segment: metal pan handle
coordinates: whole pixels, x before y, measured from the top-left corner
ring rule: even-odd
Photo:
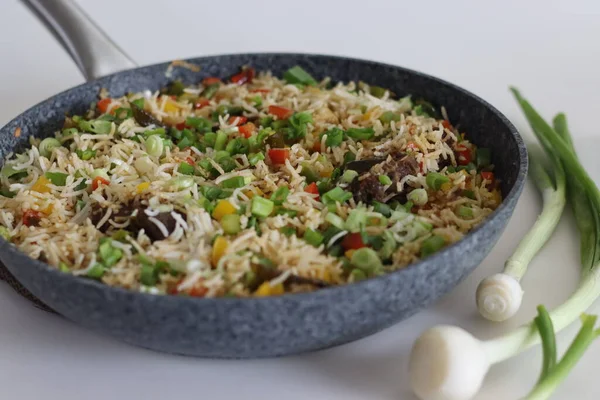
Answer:
[[[87,81],[126,69],[134,68],[137,64],[105,34],[73,0],[22,0],[56,37],[75,62]]]

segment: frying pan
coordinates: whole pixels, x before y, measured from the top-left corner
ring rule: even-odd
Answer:
[[[250,65],[259,70],[270,70],[279,76],[290,67],[298,64],[319,79],[329,75],[334,81],[362,80],[390,89],[399,95],[412,94],[446,107],[450,121],[466,132],[475,144],[491,149],[504,201],[484,222],[458,242],[427,258],[398,271],[362,282],[304,293],[264,298],[200,298],[145,294],[107,286],[95,281],[73,276],[27,256],[5,240],[0,240],[0,259],[7,269],[3,275],[15,284],[14,278],[44,305],[76,323],[135,345],[161,351],[204,357],[239,358],[280,356],[325,348],[354,340],[376,332],[409,316],[431,303],[454,287],[481,262],[496,242],[507,224],[522,190],[527,168],[526,148],[514,126],[491,105],[465,90],[436,78],[403,68],[370,61],[322,55],[274,53],[218,55],[185,60],[201,67],[199,73],[183,68],[174,68],[171,77],[165,76],[169,63],[134,68],[134,62],[121,50],[73,3],[67,0],[26,0],[27,5],[49,26],[80,68],[88,82],[51,97],[21,114],[0,130],[0,158],[26,147],[30,136],[47,137],[62,126],[65,113],[81,114],[95,101],[101,88],[106,88],[113,97],[147,89],[156,90],[175,78],[191,85],[208,76],[228,77],[236,73],[241,65]]]

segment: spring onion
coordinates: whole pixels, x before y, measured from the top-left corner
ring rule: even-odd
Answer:
[[[446,176],[436,172],[431,172],[427,174],[426,179],[426,183],[428,187],[434,190],[440,190],[442,185],[449,182],[449,178]]]
[[[224,232],[229,235],[235,235],[241,231],[240,215],[236,214],[227,214],[222,217],[220,222]]]
[[[4,238],[5,240],[10,241],[11,237],[11,235],[9,229],[4,226],[0,226],[0,237]]]
[[[355,267],[370,275],[383,268],[382,263],[377,253],[372,249],[368,247],[364,247],[354,251],[350,260],[351,264]]]
[[[78,127],[83,131],[98,134],[109,134],[112,130],[113,126],[113,122],[99,119],[90,121],[85,120],[81,119],[78,123]]]
[[[96,263],[87,271],[86,276],[93,279],[99,279],[103,276],[106,271],[106,268],[100,263]]]
[[[146,140],[145,144],[147,153],[151,156],[156,157],[160,157],[162,154],[165,146],[162,138],[156,135],[152,135]]]
[[[490,321],[503,321],[513,316],[519,310],[522,300],[523,292],[520,282],[534,256],[538,253],[554,231],[561,217],[566,201],[566,182],[565,173],[559,158],[553,157],[551,162],[553,180],[544,167],[539,150],[530,146],[530,174],[542,195],[543,203],[543,209],[534,225],[522,240],[513,255],[506,261],[503,272],[495,274],[481,281],[477,290],[476,297],[478,309],[481,315]]]
[[[321,139],[324,135],[328,135],[325,141],[325,145],[328,147],[335,147],[340,146],[343,141],[344,137],[344,132],[341,128],[334,127],[325,132],[323,132],[320,136]]]
[[[421,249],[420,256],[423,258],[431,255],[438,251],[446,245],[446,241],[442,236],[433,235],[423,241],[421,245]]]
[[[221,187],[228,189],[234,189],[242,187],[245,185],[244,177],[240,176],[236,176],[228,179],[221,182]]]
[[[194,181],[193,177],[189,176],[178,176],[173,178],[169,181],[169,185],[172,189],[177,190],[182,190],[187,189],[193,186],[195,182]]]
[[[55,138],[44,138],[40,143],[38,148],[41,156],[48,158],[51,156],[54,149],[61,147],[61,143]]]
[[[379,181],[382,185],[387,186],[391,185],[392,183],[392,181],[390,177],[386,175],[379,175],[378,178]]]
[[[345,183],[351,183],[354,179],[358,177],[358,175],[359,175],[357,171],[348,169],[349,170],[344,171],[340,180],[340,182]]]
[[[192,165],[186,162],[182,162],[179,166],[177,170],[180,173],[184,175],[194,175],[195,171],[195,167]]]
[[[54,185],[59,186],[65,186],[68,176],[69,175],[65,173],[55,172],[47,172],[43,175]]]
[[[375,133],[373,129],[374,128],[350,128],[346,131],[346,135],[351,138],[358,141],[359,140],[369,140],[373,137]]]
[[[458,207],[456,212],[459,217],[466,219],[471,219],[474,217],[474,213],[472,208],[467,206],[462,205]]]
[[[255,166],[257,165],[259,161],[261,161],[265,159],[265,157],[264,153],[260,152],[256,153],[253,153],[248,156],[248,161],[251,166]]]
[[[271,197],[271,201],[276,205],[282,205],[286,200],[290,192],[289,188],[285,186],[281,186],[283,187],[280,187],[273,193]]]
[[[416,205],[421,206],[427,204],[428,200],[428,194],[426,190],[422,188],[417,188],[413,190],[407,195],[407,199]]]
[[[400,121],[401,117],[401,115],[390,111],[385,111],[379,118],[379,120],[383,123],[389,123],[392,121]]]
[[[327,192],[322,196],[322,201],[326,204],[334,203],[338,202],[343,203],[351,198],[352,198],[352,194],[343,190],[339,187],[335,187]]]
[[[75,151],[77,155],[81,160],[86,161],[87,161],[93,158],[96,154],[96,150],[84,149],[86,150],[77,150]]]
[[[315,247],[319,246],[323,243],[324,237],[321,233],[312,229],[308,228],[305,232],[303,237],[305,241]]]
[[[345,222],[342,218],[337,215],[333,213],[329,212],[325,217],[325,221],[329,222],[332,225],[339,229],[343,230],[345,227]]]
[[[214,146],[215,150],[225,150],[226,144],[227,144],[228,136],[226,132],[222,131],[218,131],[216,137]]]
[[[270,215],[274,208],[274,204],[271,200],[263,198],[259,196],[255,196],[252,198],[251,209],[251,213],[258,217],[266,217]]]
[[[297,84],[308,85],[313,86],[317,84],[317,81],[307,72],[299,66],[294,66],[288,70],[282,75],[285,81],[291,84]]]
[[[510,358],[539,342],[541,338],[535,321],[495,339],[480,341],[463,329],[452,326],[440,326],[432,328],[421,335],[414,345],[410,359],[411,384],[414,391],[421,399],[452,400],[472,398],[477,392],[490,366]],[[517,90],[512,90],[536,136],[548,155],[560,159],[566,175],[570,177],[567,183],[567,196],[574,213],[581,240],[581,277],[577,289],[565,302],[549,313],[554,332],[558,332],[576,320],[600,296],[600,192],[579,161],[574,149],[564,116],[560,114],[554,119],[554,128],[550,126],[520,94]],[[571,355],[570,361],[556,372],[551,372],[539,383],[544,387],[528,399],[546,399],[564,376],[577,357]],[[584,346],[575,346],[581,351]]]
[[[366,279],[367,278],[366,273],[359,269],[353,269],[350,274],[351,280],[354,282],[358,282]]]
[[[93,179],[100,177],[107,180],[110,180],[110,178],[106,169],[102,168],[96,168],[98,169],[94,169],[90,175],[90,178]]]

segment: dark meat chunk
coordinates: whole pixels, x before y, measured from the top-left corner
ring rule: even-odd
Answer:
[[[360,160],[348,162],[344,168],[348,170],[353,170],[361,174],[369,171],[372,167],[385,161],[385,158],[372,158],[370,159]]]
[[[147,112],[143,109],[139,107],[134,103],[130,101],[130,107],[132,111],[132,114],[136,122],[141,126],[145,127],[150,125],[154,125],[158,127],[166,127],[166,125],[157,120],[154,116]]]
[[[113,221],[120,224],[125,222],[130,216],[133,210],[130,205],[122,205],[117,212],[113,211],[109,218],[103,225],[97,229],[103,233],[106,233],[112,226],[109,221]],[[90,220],[94,226],[97,226],[107,212],[107,208],[101,206],[97,203],[92,203],[91,208]]]
[[[408,175],[414,175],[418,170],[418,163],[414,157],[400,152],[394,152],[384,161],[372,166],[368,172],[370,176],[364,177],[364,173],[354,180],[350,186],[350,188],[353,193],[355,201],[362,201],[363,203],[368,204],[373,201],[385,202],[396,189],[396,184]],[[392,180],[392,185],[386,191],[384,186],[379,181],[379,175],[386,175]],[[404,198],[405,193],[398,193],[393,198],[399,197]]]
[[[145,212],[147,208],[143,204],[136,207],[137,212],[135,216],[132,220],[132,228],[139,230],[143,229],[146,235],[153,241],[165,239],[167,236],[159,229],[157,225],[150,220],[151,217]],[[171,212],[161,212],[153,217],[164,225],[169,235],[176,229],[176,221]],[[185,215],[178,211],[173,211],[180,215],[185,218]]]

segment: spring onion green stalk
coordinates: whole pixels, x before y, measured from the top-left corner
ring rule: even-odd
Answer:
[[[538,315],[534,320],[541,338],[543,351],[542,370],[540,378],[535,386],[532,390],[523,400],[543,400],[548,399],[553,392],[566,377],[570,371],[582,356],[585,351],[600,334],[600,329],[595,329],[597,318],[598,317],[584,314],[580,317],[582,325],[577,335],[563,356],[561,360],[557,362],[555,333],[551,319],[549,315],[543,306],[538,306]]]
[[[156,135],[152,135],[146,140],[145,144],[147,153],[151,156],[156,157],[160,157],[162,154],[165,146],[163,140],[160,136]]]
[[[452,326],[437,326],[426,331],[415,341],[410,358],[409,366],[413,391],[423,400],[455,400],[470,399],[477,393],[490,366],[510,358],[540,342],[540,337],[535,321],[495,339],[484,341],[479,340],[463,329]],[[558,332],[575,321],[600,296],[600,192],[579,162],[573,147],[564,117],[560,115],[554,119],[554,130],[517,91],[512,89],[536,136],[549,156],[559,158],[569,179],[567,183],[567,195],[574,212],[581,239],[581,273],[579,286],[568,299],[549,314],[554,332]],[[547,369],[551,381],[540,380],[541,388],[535,389],[529,400],[546,399],[583,351],[585,346],[577,346],[562,367],[557,370],[550,365]]]
[[[561,217],[566,201],[566,182],[565,173],[560,160],[556,157],[551,157],[551,163],[554,182],[544,167],[540,150],[530,146],[530,174],[542,195],[543,203],[543,209],[534,225],[521,241],[513,255],[506,261],[503,272],[495,274],[482,280],[477,288],[476,299],[478,310],[483,317],[492,321],[504,321],[513,316],[519,309],[522,301],[523,291],[519,282],[526,272],[529,264],[553,233]]]

